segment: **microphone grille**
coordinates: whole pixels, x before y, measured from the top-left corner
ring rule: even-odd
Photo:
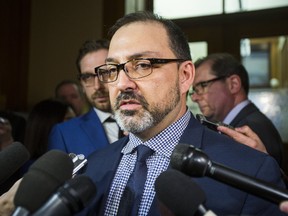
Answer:
[[[19,142],[15,142],[4,148],[0,153],[0,183],[4,182],[6,180],[18,170],[30,157],[30,155],[28,151],[24,145]]]
[[[52,150],[41,156],[37,161],[32,164],[28,171],[24,176],[15,195],[14,200],[15,205],[23,207],[27,209],[31,213],[32,213],[42,206],[47,199],[56,191],[58,187],[62,185],[64,182],[72,177],[73,163],[70,157],[65,153],[58,150]]]
[[[44,173],[47,175],[49,175],[54,178],[58,181],[63,183],[63,179],[64,181],[71,178],[74,165],[70,157],[66,153],[59,150],[51,150],[46,153],[40,157],[37,161],[30,166],[29,171],[34,171]]]
[[[89,202],[96,194],[97,191],[96,186],[91,179],[87,176],[83,175],[79,175],[67,181],[62,188],[59,189],[59,191],[65,198],[70,200],[70,204],[74,204],[70,207],[73,208],[73,212],[75,213],[79,211],[85,207]]]
[[[187,153],[189,151],[190,145],[186,144],[178,144],[174,149],[171,155],[171,159],[170,163],[171,167],[177,170],[182,170],[183,163],[184,157]]]
[[[160,174],[158,178],[156,179],[155,184],[156,195],[159,200],[170,210],[176,215],[189,216],[195,214],[198,209],[199,205],[205,202],[206,197],[204,192],[199,185],[196,184],[191,178],[176,170],[167,170]]]

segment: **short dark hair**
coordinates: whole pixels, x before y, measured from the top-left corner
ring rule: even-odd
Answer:
[[[103,49],[107,49],[108,51],[109,47],[110,41],[106,39],[101,39],[97,40],[88,40],[83,43],[78,52],[78,55],[76,59],[76,66],[79,73],[81,73],[80,64],[80,62],[85,55],[89,53],[97,51]]]
[[[234,74],[239,76],[244,90],[247,96],[249,92],[249,78],[247,70],[245,68],[235,57],[228,53],[214,53],[199,59],[194,64],[196,69],[204,63],[209,62],[207,61],[211,62],[211,65],[212,73],[218,77],[223,76],[229,76],[234,75]]]
[[[161,24],[166,30],[169,40],[169,45],[172,51],[175,55],[176,57],[180,59],[191,60],[190,48],[189,47],[187,39],[182,30],[175,23],[170,20],[163,18],[160,16],[151,12],[145,11],[139,11],[137,12],[128,14],[121,18],[117,20],[117,21],[109,30],[108,35],[111,39],[115,32],[123,26],[129,24],[136,22],[156,22]]]

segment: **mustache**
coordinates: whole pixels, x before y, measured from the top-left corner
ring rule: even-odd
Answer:
[[[120,107],[121,101],[124,100],[135,100],[139,102],[143,107],[144,109],[148,110],[149,103],[146,100],[143,96],[139,95],[132,91],[130,92],[122,92],[117,96],[115,104],[115,109],[119,109]]]
[[[98,91],[94,93],[90,96],[93,98],[101,97],[105,97],[108,96],[109,98],[109,93],[104,91]]]

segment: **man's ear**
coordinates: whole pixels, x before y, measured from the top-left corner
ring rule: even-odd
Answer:
[[[191,62],[193,61],[185,61],[180,65],[179,72],[179,80],[180,88],[183,94],[183,92],[185,92],[189,91],[190,88],[193,83],[195,76],[195,68],[193,63]]]
[[[234,75],[229,76],[227,79],[229,87],[230,92],[233,94],[233,93],[237,93],[241,90],[242,86],[242,83],[240,77],[238,75],[234,74]]]

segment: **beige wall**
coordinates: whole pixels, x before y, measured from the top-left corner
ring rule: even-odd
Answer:
[[[28,92],[28,110],[37,102],[48,97],[52,97],[54,93],[54,88],[57,83],[63,79],[76,79],[76,72],[75,59],[80,45],[87,39],[99,39],[102,35],[102,0],[84,0],[80,1],[62,0],[31,0],[30,49]]]

